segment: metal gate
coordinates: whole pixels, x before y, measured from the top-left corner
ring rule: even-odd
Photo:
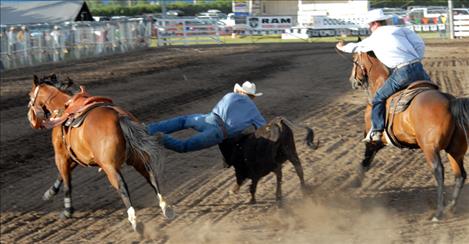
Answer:
[[[221,44],[220,35],[220,28],[215,20],[208,20],[193,18],[169,18],[167,19],[157,19],[155,27],[157,30],[157,46],[178,45],[203,44]]]

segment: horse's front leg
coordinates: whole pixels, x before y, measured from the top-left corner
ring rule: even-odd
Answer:
[[[365,146],[365,151],[364,158],[360,164],[358,165],[357,172],[357,178],[351,184],[355,187],[360,187],[362,183],[364,176],[365,172],[366,172],[371,168],[371,164],[377,152],[384,147],[382,143],[377,143],[379,144],[373,143],[366,143]]]
[[[42,198],[44,201],[48,201],[49,200],[57,194],[61,187],[63,182],[63,180],[60,173],[59,173],[56,180],[52,186],[45,192]],[[72,162],[71,166],[71,170],[73,170],[77,164],[74,162]]]
[[[42,198],[44,201],[48,201],[49,200],[57,194],[60,189],[61,186],[63,182],[62,178],[59,173],[59,176],[58,174],[57,178],[53,185],[44,193]]]

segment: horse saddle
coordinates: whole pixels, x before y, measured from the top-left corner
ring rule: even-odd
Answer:
[[[113,103],[111,99],[104,97],[96,96],[92,96],[87,92],[83,86],[80,86],[80,92],[76,94],[65,103],[65,109],[56,113],[58,117],[52,118],[45,122],[44,124],[46,128],[52,128],[57,126],[63,124],[68,127],[68,126],[79,127],[83,121],[86,116],[88,112],[94,108],[102,106],[111,106]]]
[[[430,81],[426,81],[422,80],[411,83],[406,89],[402,90],[391,96],[388,100],[386,118],[386,133],[391,144],[400,148],[403,148],[404,146],[400,144],[396,137],[392,132],[393,121],[396,114],[403,112],[408,108],[414,98],[419,94],[425,91],[432,90],[439,90],[438,85]]]

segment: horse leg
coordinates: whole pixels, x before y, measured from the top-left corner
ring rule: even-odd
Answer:
[[[448,152],[448,158],[455,176],[455,183],[453,192],[452,197],[452,199],[446,207],[446,211],[447,210],[453,213],[455,209],[456,204],[460,195],[461,190],[463,187],[467,176],[463,163],[464,155],[464,151],[461,155],[461,153],[457,154],[452,152]]]
[[[282,195],[282,191],[281,187],[282,183],[282,167],[280,164],[275,170],[274,172],[276,176],[276,200],[279,205],[281,205]]]
[[[45,192],[42,198],[44,201],[48,201],[49,200],[57,194],[63,182],[62,178],[60,174],[58,174],[57,178],[53,185]],[[70,168],[71,172],[75,167],[77,164],[74,162],[73,161],[70,167],[71,169]]]
[[[159,186],[159,184],[153,170],[149,164],[143,163],[134,163],[133,165],[136,170],[143,176],[152,187],[155,192],[157,196],[159,201],[159,205],[162,210],[165,217],[169,219],[173,219],[175,216],[174,210],[172,208],[164,199],[161,193]]]
[[[49,200],[58,193],[63,182],[62,178],[59,173],[59,176],[58,174],[57,178],[53,185],[44,193],[42,198],[44,201],[48,201]]]
[[[259,179],[252,179],[252,181],[250,187],[250,191],[251,197],[250,202],[251,204],[255,204],[256,202],[255,195],[257,187],[257,186]]]
[[[60,174],[60,176],[63,182],[64,188],[63,186],[64,196],[64,210],[60,215],[61,218],[71,218],[73,214],[74,210],[72,206],[72,200],[71,195],[72,191],[71,180],[71,175],[70,173],[72,164],[67,156],[66,157],[67,153],[60,153],[60,151],[56,151],[55,156],[55,160],[57,168]]]
[[[365,146],[365,151],[364,158],[360,164],[358,165],[357,172],[357,178],[352,182],[352,186],[356,187],[360,187],[362,183],[364,176],[365,172],[366,172],[371,168],[371,164],[377,152],[385,146],[381,143],[366,143]]]
[[[120,195],[122,199],[127,210],[128,218],[128,219],[131,224],[134,231],[137,231],[137,218],[135,213],[135,209],[132,206],[129,193],[126,182],[125,183],[124,179],[121,174],[120,171],[111,166],[106,166],[108,167],[102,167],[106,174],[111,184],[117,191]]]
[[[437,210],[432,219],[435,222],[440,220],[443,214],[444,208],[444,169],[439,152],[435,149],[431,150],[424,150],[424,155],[427,161],[431,166],[433,170],[434,176],[436,180],[437,184]]]

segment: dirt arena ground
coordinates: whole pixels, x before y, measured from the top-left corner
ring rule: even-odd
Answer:
[[[432,173],[419,151],[385,148],[377,156],[361,188],[349,188],[364,150],[362,139],[362,117],[367,95],[362,91],[352,90],[347,78],[353,64],[337,55],[332,44],[302,44],[252,45],[149,49],[123,55],[2,72],[1,91],[0,226],[0,243],[245,243],[469,243],[469,187],[467,181],[455,215],[435,224],[428,220],[436,207],[436,189]],[[303,195],[299,189],[299,182],[290,163],[284,166],[284,209],[275,205],[275,180],[272,174],[260,182],[257,194],[258,204],[250,205],[247,183],[237,196],[227,192],[235,182],[233,168],[223,169],[221,155],[216,147],[201,151],[183,154],[165,151],[165,167],[162,189],[168,200],[174,205],[177,216],[174,220],[164,220],[150,186],[131,167],[122,169],[139,219],[145,226],[144,238],[133,232],[121,200],[104,175],[93,168],[78,167],[73,173],[73,203],[76,210],[74,218],[61,221],[59,214],[63,209],[63,193],[58,194],[52,202],[43,202],[41,197],[54,181],[57,173],[54,163],[49,131],[31,130],[26,116],[29,90],[33,74],[44,75],[54,72],[61,77],[68,76],[86,87],[92,94],[111,97],[115,103],[129,110],[144,122],[166,119],[177,115],[208,112],[216,102],[238,82],[249,80],[255,82],[264,95],[255,100],[261,111],[269,119],[281,114],[295,122],[313,127],[322,145],[316,152],[301,144],[301,131],[297,133],[298,150],[303,163],[306,180],[313,192]],[[469,96],[469,42],[433,42],[428,43],[424,64],[431,76],[443,89],[457,96]],[[446,156],[443,154],[448,198],[454,181]],[[466,171],[469,160],[466,154]]]

